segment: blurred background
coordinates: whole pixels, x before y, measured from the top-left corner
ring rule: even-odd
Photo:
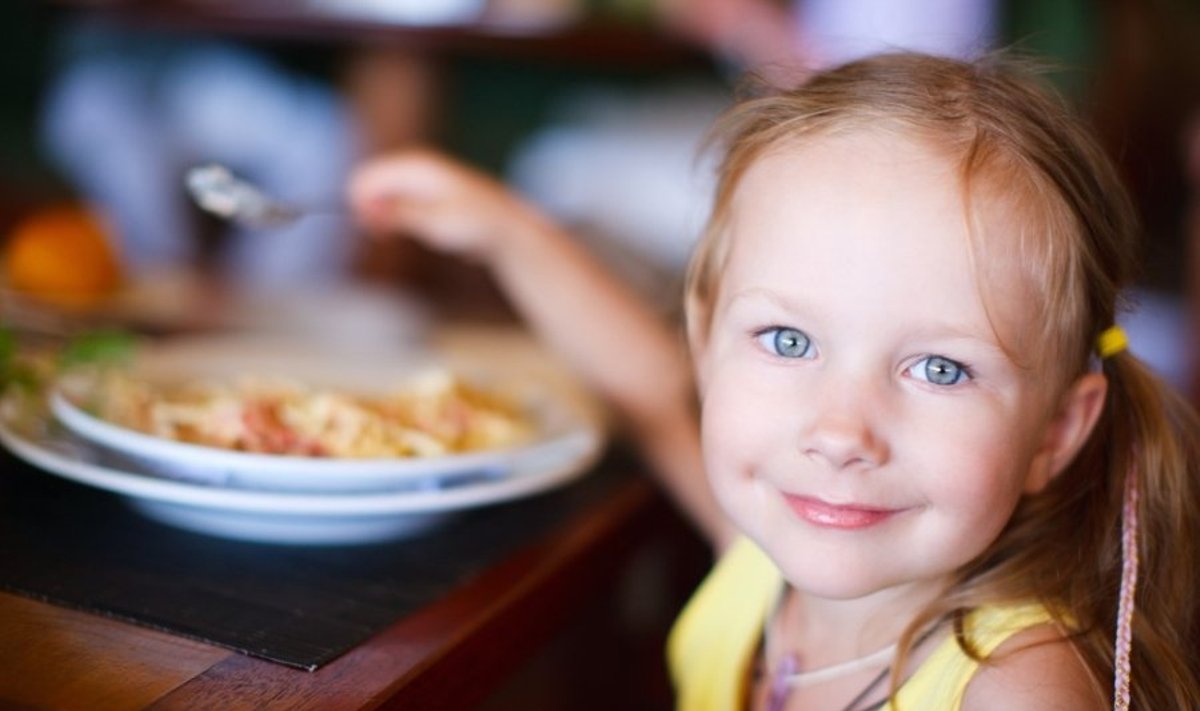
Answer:
[[[442,0],[9,0],[0,11],[0,326],[53,335],[85,325],[113,324],[151,334],[236,329],[285,333],[385,351],[423,340],[430,325],[449,317],[505,321],[512,315],[484,273],[402,241],[368,242],[339,211],[347,170],[362,158],[411,145],[434,145],[503,179],[564,223],[667,315],[676,315],[682,269],[707,210],[713,165],[700,148],[706,130],[750,72],[774,84],[801,81],[810,70],[883,49],[910,48],[965,57],[1002,47],[1043,58],[1055,86],[1093,123],[1129,183],[1146,229],[1145,269],[1125,319],[1134,349],[1200,402],[1200,2],[1189,0]],[[508,682],[484,708],[554,707],[553,698],[612,699],[613,689],[630,688],[629,708],[665,707],[670,697],[661,668],[661,640],[674,612],[707,564],[706,553],[691,540],[640,556],[604,600]],[[233,227],[197,210],[183,186],[187,168],[208,161],[227,165],[281,199],[323,211],[284,228],[247,230]],[[615,609],[625,628],[619,636],[605,626]],[[680,548],[694,551],[694,561],[678,561]]]
[[[1146,268],[1129,325],[1135,347],[1182,388],[1195,380],[1197,278],[1200,256],[1200,5],[1192,0],[967,0],[344,0],[15,0],[0,7],[0,217],[7,319],[31,311],[25,295],[111,312],[150,328],[201,328],[251,320],[304,328],[322,313],[352,314],[346,333],[373,332],[382,346],[408,338],[430,314],[462,303],[503,305],[481,273],[399,242],[385,246],[362,239],[338,210],[347,169],[361,158],[412,144],[434,145],[497,175],[565,222],[665,312],[676,306],[680,272],[706,211],[712,164],[698,149],[705,131],[749,71],[775,83],[801,81],[806,72],[872,51],[905,47],[961,56],[1007,47],[1045,59],[1057,87],[1094,123],[1134,192],[1146,229]],[[227,165],[284,200],[325,209],[328,213],[274,230],[240,230],[203,214],[188,200],[181,176],[192,165],[214,161]]]

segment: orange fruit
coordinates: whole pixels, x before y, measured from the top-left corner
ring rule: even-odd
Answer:
[[[121,283],[120,268],[108,235],[99,217],[84,205],[66,204],[41,209],[21,221],[10,234],[3,251],[3,270],[8,287],[56,302],[71,305],[86,304],[114,291]]]

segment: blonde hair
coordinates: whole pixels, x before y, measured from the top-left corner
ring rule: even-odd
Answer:
[[[1042,306],[1014,353],[1036,353],[1036,363],[1049,364],[1060,392],[1089,369],[1098,335],[1114,323],[1121,293],[1131,282],[1139,231],[1131,204],[1113,166],[1077,118],[1014,61],[997,57],[970,62],[901,53],[876,56],[821,73],[796,89],[750,99],[733,108],[718,129],[726,144],[712,214],[689,268],[686,288],[688,325],[694,344],[706,341],[730,240],[727,228],[735,191],[746,170],[768,150],[855,129],[885,130],[924,140],[959,166],[974,261],[981,274],[1015,264]],[[951,591],[917,616],[900,642],[906,653],[919,629],[946,615],[960,622],[966,612],[984,605],[1040,599],[1056,617],[1102,690],[1112,687],[1114,639],[1122,561],[1120,538],[1122,497],[1128,473],[1138,471],[1141,572],[1133,630],[1133,705],[1145,709],[1200,708],[1196,654],[1200,639],[1196,602],[1200,577],[1199,423],[1191,408],[1128,352],[1105,359],[1101,367],[1109,382],[1108,398],[1095,430],[1073,463],[1039,494],[1023,497],[1007,527],[985,552],[958,572]],[[1005,239],[990,240],[978,208],[983,205],[1006,209]],[[899,682],[904,654],[893,670],[893,690]],[[960,643],[974,655],[958,627]]]

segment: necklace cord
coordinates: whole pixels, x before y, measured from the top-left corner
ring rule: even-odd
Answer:
[[[791,689],[814,684],[848,674],[866,667],[873,663],[888,659],[887,665],[860,690],[841,711],[852,711],[879,686],[891,670],[891,662],[897,647],[896,643],[868,655],[807,673],[796,671],[797,664],[795,654],[786,654],[772,677],[767,705],[768,711],[778,711],[782,709]],[[939,619],[927,629],[913,642],[910,649],[914,650],[924,644],[941,625],[944,620]],[[860,711],[874,711],[882,707],[890,697],[890,693],[871,706],[865,707]]]
[[[898,644],[892,644],[887,647],[876,651],[865,656],[810,671],[795,671],[790,673],[784,678],[787,685],[793,688],[800,688],[817,684],[844,676],[860,670],[876,666],[881,663],[889,663],[894,659]]]

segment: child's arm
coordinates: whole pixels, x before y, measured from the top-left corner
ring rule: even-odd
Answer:
[[[407,233],[433,248],[481,261],[488,267],[511,302],[543,340],[563,356],[572,367],[614,407],[669,494],[713,543],[721,548],[731,538],[731,529],[717,506],[703,474],[689,360],[680,339],[626,287],[601,267],[577,242],[496,181],[441,156],[425,151],[410,151],[373,160],[356,169],[349,186],[350,205],[361,223],[376,234]]]

